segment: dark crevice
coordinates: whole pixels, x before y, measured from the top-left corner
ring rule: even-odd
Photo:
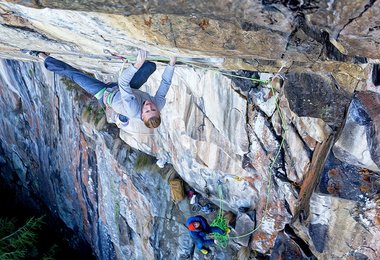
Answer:
[[[268,27],[263,26],[250,22],[246,21],[242,21],[240,24],[241,29],[244,31],[258,31],[265,30],[270,31],[270,33],[279,35],[283,37],[286,37],[288,33],[287,33],[284,31],[280,31],[274,30]]]
[[[293,128],[293,129],[297,136],[301,141],[303,145],[303,147],[306,151],[308,156],[311,158],[313,152],[308,145],[304,140],[303,138],[297,129],[296,125],[292,122],[291,125]]]
[[[170,32],[172,39],[167,39],[169,40],[173,40],[174,46],[176,49],[177,47],[176,36],[174,32],[172,23],[173,22],[169,21]]]
[[[311,0],[301,0],[303,1],[295,0],[262,0],[262,3],[265,7],[265,5],[280,4],[284,5],[287,8],[292,11],[309,11],[309,12],[320,8],[316,5],[315,1]]]
[[[303,30],[304,33],[324,46],[323,50],[327,58],[338,61],[347,61],[348,57],[340,52],[330,41],[329,38],[329,34],[326,32],[320,32],[318,29],[308,25],[306,21],[305,16],[302,14],[298,14],[295,19],[295,21],[298,27]]]
[[[297,26],[290,34],[287,39],[287,41],[284,52],[281,55],[281,59],[283,59],[289,47],[291,41],[297,32],[298,30]]]
[[[45,7],[41,2],[40,0],[33,0],[33,4],[38,8],[44,8]]]
[[[291,211],[290,206],[287,200],[285,198],[284,203],[285,201],[285,205],[284,205],[288,213],[293,217],[293,215]]]
[[[380,86],[380,64],[373,64],[372,72],[372,76],[371,76],[373,84],[376,86]]]
[[[56,108],[57,111],[55,112],[57,116],[58,124],[57,123],[58,127],[58,132],[61,137],[62,133],[62,129],[64,128],[63,125],[63,121],[61,116],[59,106],[60,108],[60,97],[57,93],[56,98],[57,96],[57,102],[58,104]]]
[[[259,137],[256,133],[256,132],[253,131],[254,136],[256,137],[257,141],[259,144],[261,148],[265,153],[266,157],[268,154],[268,152],[265,146],[262,142]]]
[[[364,64],[368,63],[368,59],[365,57],[354,56],[352,60],[354,64]]]
[[[249,153],[251,152],[250,147],[247,153],[243,155],[242,166],[242,168],[248,171],[248,170],[256,172],[257,171],[255,167],[252,164],[252,162],[250,158],[249,157]],[[249,144],[251,144],[249,137],[248,138]]]
[[[284,173],[279,171],[276,169],[275,172],[275,177],[282,181],[291,183],[291,182]]]
[[[287,235],[297,244],[309,259],[317,259],[314,255],[310,249],[308,244],[296,234],[289,224],[286,224],[284,230]]]
[[[322,45],[324,42],[326,52],[326,56],[330,59],[338,61],[345,62],[349,60],[347,56],[347,55],[342,54],[330,41],[329,39],[330,37],[328,33],[326,32],[322,32],[322,36],[323,40]]]
[[[303,13],[298,13],[295,18],[295,23],[297,28],[302,30],[306,35],[315,40],[319,43],[323,45],[321,52],[318,57],[319,60],[322,56],[324,54],[328,59],[343,62],[351,62],[355,64],[362,64],[367,63],[367,58],[357,56],[353,57],[349,57],[349,56],[342,53],[335,45],[331,43],[329,33],[325,31],[320,31],[319,29],[307,24],[306,19]]]
[[[37,31],[28,27],[24,26],[17,26],[13,25],[1,24],[5,27],[13,29],[19,31],[24,31],[29,32],[34,34],[38,37],[42,39],[50,42],[54,42],[57,43],[57,41],[49,38]]]
[[[295,18],[294,21],[297,27],[298,27],[305,32],[305,34],[312,38],[313,40],[314,38],[317,42],[322,43],[324,42],[324,38],[319,30],[308,25],[305,18],[304,14],[300,13],[298,13]]]
[[[365,6],[363,11],[357,16],[349,19],[349,21],[342,27],[337,34],[336,40],[337,39],[339,39],[340,33],[350,24],[354,21],[362,16],[369,8],[373,6],[373,4],[377,1],[375,0],[370,0],[368,4],[366,5]]]
[[[260,79],[258,72],[254,71],[242,70],[239,70],[235,71],[223,71],[223,73],[225,73],[226,77],[230,78],[231,80],[239,90],[234,92],[238,93],[243,99],[248,99],[248,102],[252,102],[251,101],[249,97],[249,94],[252,88],[257,88],[260,84],[260,83],[249,80],[250,79]],[[227,74],[231,74],[237,76],[239,76],[237,77],[232,76],[231,76]],[[238,77],[244,77],[245,78],[239,78]]]

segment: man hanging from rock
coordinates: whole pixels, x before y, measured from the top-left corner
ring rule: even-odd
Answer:
[[[186,227],[188,228],[190,235],[194,242],[196,246],[203,254],[207,254],[209,253],[209,249],[208,247],[213,245],[217,243],[217,241],[213,239],[207,237],[207,235],[210,235],[212,233],[218,233],[222,235],[227,234],[231,231],[228,227],[226,231],[224,231],[218,227],[211,227],[203,216],[197,215],[199,216],[193,216],[188,218],[186,222]]]
[[[58,75],[67,77],[76,83],[87,92],[94,96],[103,104],[115,111],[117,116],[115,123],[121,128],[127,126],[129,118],[140,118],[148,128],[157,128],[161,122],[160,111],[164,106],[166,101],[165,97],[169,89],[174,71],[174,66],[176,61],[176,57],[170,57],[170,60],[164,71],[160,85],[154,96],[152,96],[145,92],[138,90],[156,69],[155,63],[146,60],[147,56],[147,52],[139,49],[135,64],[131,65],[123,71],[119,78],[117,83],[106,84],[67,64],[50,56],[44,52],[23,50],[23,52],[38,57],[45,62],[44,64],[47,69],[58,74]]]

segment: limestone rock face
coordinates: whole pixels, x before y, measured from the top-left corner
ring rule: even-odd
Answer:
[[[377,258],[379,242],[377,238],[379,235],[379,231],[378,227],[373,226],[367,229],[361,223],[369,221],[366,217],[368,213],[373,216],[377,208],[374,204],[366,202],[356,203],[352,201],[315,193],[312,197],[310,202],[311,210],[311,214],[307,224],[308,228],[302,227],[299,233],[308,233],[311,239],[311,245],[318,254],[321,259],[326,258],[345,258],[354,257],[352,258],[366,257],[370,259]],[[364,211],[358,209],[364,206],[365,214],[359,213]],[[358,245],[357,241],[363,241]]]
[[[290,108],[298,115],[316,118],[320,118],[334,127],[340,126],[344,118],[344,113],[350,101],[350,94],[343,90],[336,89],[334,82],[330,79],[326,79],[317,75],[297,74],[290,74],[288,77],[288,84],[285,85],[285,94],[289,102]]]
[[[338,48],[345,54],[355,51],[358,56],[367,57],[371,57],[371,52],[377,48],[379,48],[379,44],[377,40],[380,35],[379,29],[376,26],[376,19],[372,19],[374,14],[380,12],[380,4],[375,1],[353,1],[349,2],[342,0],[336,0],[334,1],[326,2],[318,1],[316,10],[317,11],[307,15],[308,20],[314,25],[321,26],[327,30],[330,34],[330,37],[334,39],[339,43]]]
[[[278,257],[319,258],[380,257],[378,240],[379,234],[379,103],[378,65],[372,65],[380,58],[377,19],[379,1],[275,1],[179,1],[106,1],[19,1],[0,2],[0,56],[29,62],[2,60],[0,70],[0,178],[37,206],[45,205],[56,219],[62,222],[92,248],[94,256],[99,259],[201,259],[201,255],[188,235],[184,224],[188,216],[201,213],[211,221],[218,213],[193,212],[187,198],[176,204],[172,201],[168,179],[181,177],[187,190],[192,190],[212,204],[230,212],[232,230],[227,249],[213,247],[212,256],[219,259],[233,259],[240,249],[248,248],[255,255]],[[47,71],[37,59],[22,53],[20,49],[42,50],[106,82],[116,82],[119,70],[133,62],[136,48],[148,49],[158,68],[141,89],[153,94],[158,87],[164,67],[163,60],[169,54],[176,54],[179,60],[162,114],[162,125],[155,130],[147,129],[140,120],[132,119],[123,131],[116,128],[95,100],[69,81]],[[156,158],[168,163],[162,170],[155,165]]]
[[[185,235],[183,224],[190,212],[187,200],[177,215],[171,211],[178,206],[171,204],[170,191],[167,181],[170,167],[160,171],[158,167],[154,167],[154,161],[150,164],[152,170],[140,170],[137,174],[134,165],[140,154],[134,151],[117,137],[117,129],[111,127],[98,131],[104,124],[104,118],[98,122],[93,111],[88,115],[90,109],[96,110],[97,104],[90,101],[84,93],[79,94],[74,90],[70,90],[60,79],[44,69],[38,64],[1,61],[1,151],[2,165],[9,164],[11,168],[2,167],[2,179],[17,187],[20,193],[26,193],[26,201],[40,205],[47,205],[56,218],[64,222],[68,228],[80,235],[80,239],[92,245],[94,255],[100,259],[152,259],[170,255],[172,250],[181,254],[190,254],[191,242],[185,238],[178,248],[174,247],[178,240],[177,234],[181,232]],[[158,244],[165,235],[166,246]],[[39,197],[37,202],[30,199],[35,196]]]
[[[380,95],[372,92],[359,92],[351,103],[346,122],[340,137],[335,144],[334,151],[335,156],[342,161],[347,161],[357,166],[366,168],[379,173],[380,160],[379,147],[380,134],[378,129],[380,117],[379,108]]]

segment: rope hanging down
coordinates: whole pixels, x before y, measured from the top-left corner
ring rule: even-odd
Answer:
[[[226,220],[223,215],[223,206],[222,202],[223,198],[221,187],[221,185],[219,182],[218,186],[219,200],[220,202],[218,215],[217,216],[210,225],[214,227],[218,227],[223,230],[226,231],[228,227],[227,221]],[[217,243],[220,247],[225,248],[228,244],[229,239],[229,235],[226,233],[222,235],[218,233],[213,233],[213,236],[216,241],[217,239]]]
[[[274,159],[270,165],[269,170],[269,178],[267,186],[266,198],[266,202],[263,214],[260,222],[258,226],[248,233],[237,236],[230,236],[227,234],[222,235],[218,233],[213,233],[213,237],[219,242],[217,242],[220,247],[225,248],[228,244],[230,238],[234,239],[244,237],[250,235],[259,229],[262,225],[267,216],[268,212],[269,200],[272,182],[273,168],[283,147],[285,141],[285,137],[287,129],[285,120],[277,98],[276,103],[276,111],[278,112],[281,119],[282,133],[282,139],[279,147]],[[237,78],[250,80],[262,84],[270,84],[271,90],[273,95],[275,95],[275,91],[272,84],[270,80],[263,80],[241,76],[236,75],[229,73],[223,72],[218,69],[210,67],[203,67],[190,62],[179,59],[178,58],[178,62],[197,68],[204,70],[215,71],[223,75]],[[211,224],[213,226],[221,228],[222,230],[226,230],[228,226],[227,222],[223,215],[223,208],[222,201],[223,197],[221,188],[219,183],[218,186],[218,190],[219,194],[220,202],[219,212],[217,216]],[[123,61],[123,68],[127,61],[132,61],[136,58],[133,56],[122,56],[111,52],[107,50],[111,55],[120,59]],[[159,62],[165,62],[169,61],[169,59],[161,57],[148,57],[147,60]],[[283,68],[282,66],[277,74],[272,78],[272,80],[277,77],[281,77],[280,72]]]
[[[272,182],[273,168],[275,164],[284,145],[286,132],[287,132],[286,122],[284,116],[280,107],[278,99],[276,101],[276,111],[278,112],[281,119],[282,135],[282,139],[280,145],[276,154],[269,168],[269,178],[267,186],[266,198],[266,202],[263,214],[260,222],[258,226],[249,232],[241,235],[236,236],[220,235],[216,235],[215,237],[218,241],[221,247],[225,248],[228,242],[228,239],[235,239],[244,237],[250,235],[256,231],[261,227],[267,216],[268,212],[269,203],[269,199],[270,195]],[[222,192],[220,186],[222,184],[218,184],[219,197],[220,201],[220,208],[218,216],[214,220],[211,225],[213,226],[217,226],[225,230],[227,227],[226,221],[223,216],[222,200],[223,198]],[[270,83],[272,93],[275,95],[275,91],[273,87],[272,83]],[[280,73],[282,67],[277,74],[273,77],[281,77]]]

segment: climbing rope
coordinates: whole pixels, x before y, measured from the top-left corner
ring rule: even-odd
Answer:
[[[218,246],[225,248],[227,247],[229,239],[235,239],[245,237],[252,234],[260,228],[264,222],[268,214],[270,196],[272,183],[273,169],[274,166],[277,161],[281,151],[284,145],[287,128],[285,119],[279,104],[279,100],[277,98],[276,103],[276,110],[280,117],[281,121],[282,135],[282,139],[280,145],[276,154],[269,168],[268,180],[266,196],[266,201],[264,210],[259,224],[252,230],[244,234],[236,236],[229,236],[226,232],[225,234],[213,233],[213,237],[217,242]],[[249,80],[263,84],[268,85],[269,83],[273,95],[275,95],[275,91],[272,82],[269,80],[263,80],[241,76],[229,73],[224,72],[220,70],[209,66],[205,67],[184,60],[178,59],[178,61],[191,67],[197,68],[203,70],[210,71],[214,71],[226,76],[243,79]],[[218,227],[223,231],[227,230],[228,226],[227,221],[223,214],[223,195],[220,182],[218,185],[218,190],[220,203],[218,215],[210,225],[214,227]],[[135,57],[133,56],[124,56],[108,51],[111,55],[120,59],[123,61],[123,66],[120,71],[122,71],[126,62],[130,61],[134,61]],[[156,57],[149,57],[146,59],[150,61],[163,62],[167,62],[170,60],[168,58]],[[279,74],[284,66],[282,66],[278,72],[272,79],[272,80],[277,77],[283,77]],[[244,179],[239,176],[235,176],[236,181],[240,181]]]
[[[208,66],[206,67],[198,65],[193,62],[187,61],[184,60],[179,58],[177,61],[186,65],[203,70],[210,71],[214,71],[226,76],[237,78],[250,80],[254,82],[257,82],[261,84],[268,84],[270,80],[263,80],[241,76],[221,71],[219,69]],[[104,53],[106,54],[110,54],[110,55],[119,59],[123,61],[123,65],[127,62],[131,62],[135,61],[136,57],[131,55],[129,56],[124,56],[112,51],[108,50],[109,49],[104,49]],[[152,57],[148,57],[145,59],[149,61],[162,62],[168,62],[169,60],[168,58],[156,56],[150,56]]]
[[[279,147],[274,159],[270,165],[269,170],[269,178],[267,186],[266,199],[265,207],[262,215],[260,223],[251,231],[241,235],[235,236],[229,236],[226,232],[226,234],[213,233],[213,236],[217,243],[220,247],[225,248],[228,244],[229,239],[235,239],[244,237],[252,234],[260,228],[264,222],[268,214],[269,203],[269,199],[271,190],[273,170],[273,166],[274,166],[284,145],[286,132],[287,131],[286,124],[282,111],[279,105],[279,101],[277,99],[276,104],[276,111],[278,112],[281,119],[282,133],[282,139]],[[218,69],[210,67],[211,66],[205,67],[184,60],[178,59],[178,61],[191,67],[197,68],[203,70],[210,71],[214,71],[226,76],[242,79],[250,80],[264,85],[270,84],[271,90],[273,95],[275,95],[275,91],[272,84],[269,80],[263,80],[241,76],[229,73],[224,72]],[[218,190],[220,202],[220,205],[218,214],[211,224],[214,227],[218,227],[224,231],[227,230],[228,226],[227,222],[223,215],[223,207],[222,203],[223,197],[221,186],[221,184],[218,184]],[[136,58],[133,56],[122,56],[112,52],[108,52],[113,56],[118,58],[123,61],[123,66],[120,71],[122,71],[126,62],[128,61],[132,61]],[[168,58],[156,57],[149,57],[146,59],[150,61],[163,62],[167,62],[170,60]],[[283,77],[278,73],[283,69],[283,65],[276,75],[272,79],[272,80],[277,77]],[[237,175],[235,180],[239,181],[242,179]]]
[[[218,183],[218,191],[220,203],[219,207],[219,211],[217,216],[210,225],[210,226],[215,227],[217,227],[224,231],[225,231],[229,228],[226,220],[223,214],[223,203],[222,205],[223,196],[220,183],[219,185]],[[213,233],[213,236],[216,241],[217,239],[217,245],[223,248],[226,248],[228,244],[229,238],[229,236],[226,231],[225,234]]]
[[[280,145],[276,154],[269,168],[269,178],[267,186],[266,199],[265,207],[262,215],[260,223],[251,231],[241,235],[235,236],[229,236],[226,232],[225,234],[213,233],[213,236],[217,243],[220,247],[225,248],[228,244],[229,239],[235,239],[244,237],[252,234],[260,228],[264,222],[268,214],[269,202],[272,184],[273,168],[277,160],[284,145],[287,128],[285,119],[279,104],[279,100],[277,98],[276,103],[276,110],[280,117],[281,121],[282,135],[282,139]],[[226,76],[242,79],[250,80],[258,83],[267,85],[269,84],[273,95],[275,95],[275,91],[272,82],[269,80],[263,80],[241,76],[229,73],[224,72],[220,70],[209,66],[205,67],[184,60],[178,59],[178,61],[191,67],[197,68],[203,70],[210,71],[214,71]],[[218,227],[224,231],[227,230],[228,226],[227,222],[223,214],[223,204],[222,206],[223,195],[220,182],[218,185],[218,190],[220,203],[218,215],[210,225],[214,227]],[[134,56],[130,56],[126,57],[114,53],[108,52],[113,56],[117,57],[123,60],[123,67],[126,61],[132,61],[136,58]],[[156,57],[149,57],[146,59],[150,61],[163,62],[167,62],[170,60],[166,58]],[[277,77],[283,77],[279,74],[284,66],[282,66],[276,75],[272,79],[272,80]],[[235,176],[236,181],[240,181],[243,179],[239,176]]]
[[[287,132],[286,122],[284,118],[284,116],[280,107],[278,99],[277,98],[276,105],[276,111],[278,112],[281,119],[282,135],[282,139],[280,145],[276,154],[269,168],[269,178],[267,186],[266,198],[266,202],[263,214],[260,222],[258,226],[249,232],[238,236],[230,236],[231,239],[235,239],[244,237],[250,235],[256,231],[261,227],[267,216],[268,212],[269,201],[272,183],[273,167],[275,164],[284,145],[286,132]],[[275,95],[275,91],[272,84],[270,83],[272,94]],[[274,77],[280,77],[282,76],[278,73],[280,72],[282,68],[280,70]]]
[[[271,192],[273,169],[274,166],[277,161],[281,151],[284,145],[286,132],[287,132],[286,122],[284,116],[280,107],[278,99],[277,98],[276,105],[276,110],[280,117],[281,121],[282,135],[282,139],[280,145],[272,162],[269,167],[269,178],[267,186],[266,199],[265,207],[259,224],[252,230],[244,234],[236,236],[230,236],[226,235],[214,234],[215,239],[217,240],[219,245],[224,249],[227,245],[229,239],[235,239],[245,237],[252,234],[260,228],[264,222],[268,214],[270,194]],[[219,212],[217,216],[212,223],[211,226],[216,226],[225,231],[228,226],[226,220],[223,215],[223,207],[222,203],[223,197],[221,186],[221,181],[218,184],[218,190],[220,203]],[[277,77],[283,77],[279,74],[283,67],[279,71],[272,79],[272,80]],[[274,96],[275,95],[275,91],[271,82],[270,84],[271,90]],[[239,182],[242,178],[236,175],[235,179]]]
[[[206,71],[214,71],[226,76],[238,78],[243,79],[250,80],[253,82],[257,82],[260,84],[268,84],[270,80],[263,80],[252,78],[236,75],[229,73],[224,72],[215,68],[209,67],[203,67],[199,65],[194,64],[194,63],[178,59],[178,61],[191,67],[200,69]],[[126,64],[126,63],[135,61],[136,57],[131,55],[129,56],[124,56],[117,53],[113,51],[107,50],[109,49],[103,49],[104,53],[110,55],[114,58],[120,59],[122,61],[122,65],[119,71],[119,78],[123,71]],[[161,62],[167,62],[170,60],[167,58],[155,56],[151,57],[147,57],[146,60],[150,61]],[[154,133],[143,133],[135,132],[124,129],[123,131],[130,134],[136,134],[146,136],[153,136],[156,134]],[[241,177],[236,176],[236,178],[240,178]]]

